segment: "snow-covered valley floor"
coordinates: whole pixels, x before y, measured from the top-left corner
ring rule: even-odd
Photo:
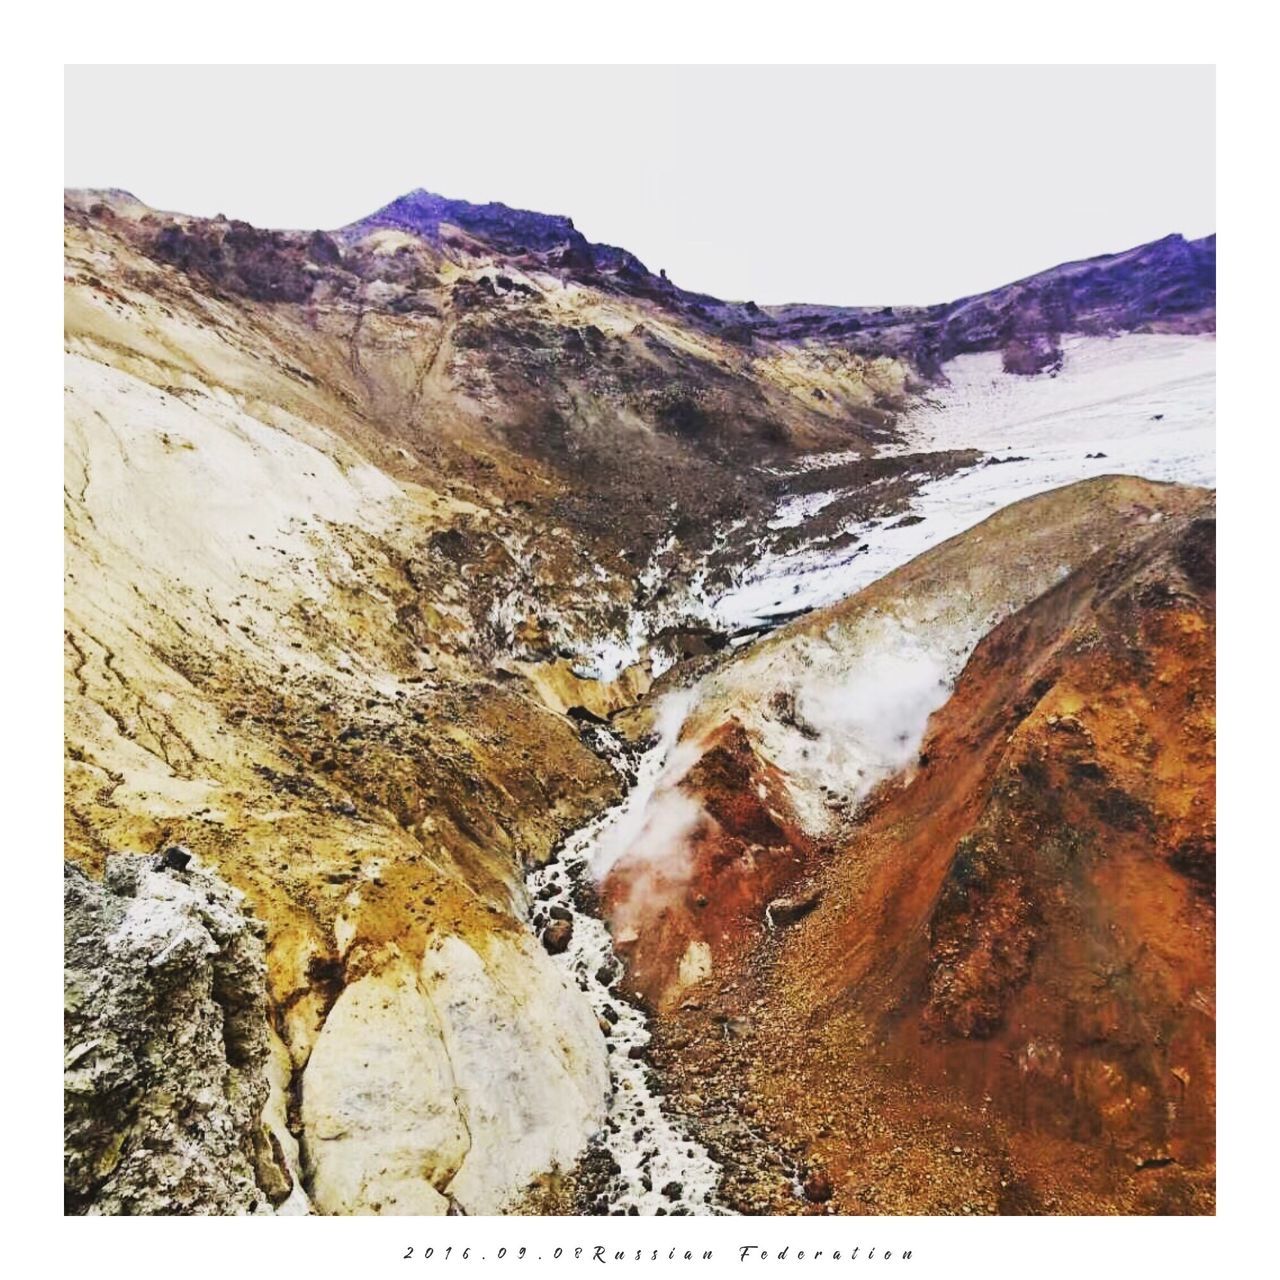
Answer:
[[[724,631],[741,631],[779,614],[827,605],[859,590],[938,543],[974,525],[1008,503],[1093,476],[1116,473],[1211,486],[1215,483],[1215,337],[1131,334],[1114,338],[1082,337],[1066,340],[1061,372],[1026,378],[1003,373],[999,352],[960,356],[945,367],[947,382],[921,401],[902,422],[904,441],[886,452],[906,455],[954,449],[977,449],[987,456],[982,463],[923,486],[914,498],[909,519],[849,525],[859,544],[832,552],[813,545],[786,557],[766,556],[746,571],[740,583],[711,602],[715,620]],[[788,498],[779,505],[778,524],[796,524],[822,508],[811,497],[802,504]],[[843,455],[830,455],[807,468],[837,466]]]

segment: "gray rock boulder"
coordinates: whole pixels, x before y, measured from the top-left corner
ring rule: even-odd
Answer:
[[[72,1214],[262,1214],[289,1196],[294,1184],[282,1151],[261,1118],[269,1091],[263,924],[243,912],[240,895],[193,858],[112,855],[100,883],[72,864],[64,864],[65,989],[64,1152],[65,1209]]]
[[[771,927],[783,927],[794,923],[813,911],[821,901],[821,891],[815,888],[801,891],[789,896],[776,898],[767,904],[767,918]]]

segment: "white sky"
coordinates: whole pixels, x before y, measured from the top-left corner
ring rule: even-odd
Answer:
[[[261,226],[335,228],[418,186],[452,197],[570,215],[587,238],[625,247],[684,287],[764,303],[930,304],[981,291],[1066,260],[1117,250],[1173,232],[1199,237],[1214,230],[1214,75],[1211,67],[360,67],[69,67],[66,72],[65,184],[124,187],[155,208],[242,218]]]

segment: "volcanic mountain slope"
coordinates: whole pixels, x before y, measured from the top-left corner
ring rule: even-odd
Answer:
[[[340,432],[373,463],[399,480],[446,485],[469,502],[517,510],[516,529],[536,528],[537,544],[472,524],[442,550],[489,571],[494,590],[472,585],[477,613],[490,609],[499,640],[544,658],[574,644],[585,626],[624,636],[638,610],[679,622],[681,587],[724,585],[737,568],[734,544],[793,540],[765,523],[780,496],[828,486],[841,477],[774,474],[798,452],[842,449],[854,459],[893,434],[894,417],[949,356],[965,351],[1004,350],[1007,367],[1030,370],[1008,344],[1054,352],[1062,334],[1213,329],[1214,245],[1172,238],[1119,255],[1061,267],[979,297],[933,308],[763,308],[686,293],[624,251],[588,243],[567,219],[413,193],[334,233],[261,231],[241,222],[157,213],[123,193],[86,192],[68,198],[72,242],[86,241],[105,269],[72,272],[85,295],[132,281],[154,297],[207,308],[203,323],[253,317],[242,342],[265,350],[292,398],[309,404],[320,389],[333,401]],[[911,487],[973,458],[937,453],[882,461],[868,473],[853,465],[846,488],[865,491],[861,515],[899,512]],[[536,616],[510,616],[504,605],[515,586],[543,602]],[[593,611],[581,587],[592,580],[606,584]]]
[[[1214,1142],[1214,514],[1206,492],[1112,478],[1019,503],[841,605],[782,632],[714,680],[686,726],[686,770],[671,782],[698,814],[658,875],[643,843],[616,865],[605,887],[616,928],[635,938],[631,980],[666,1012],[661,1062],[682,1079],[723,1144],[744,1111],[790,1152],[810,1192],[805,1202],[746,1164],[726,1182],[739,1207],[787,1211],[818,1202],[842,1212],[1211,1212]],[[885,663],[889,652],[925,673],[927,686]]]
[[[137,255],[116,235],[69,223],[66,467],[67,857],[97,873],[114,851],[146,853],[185,843],[246,895],[267,928],[267,984],[277,1065],[271,1109],[303,1140],[297,1177],[325,1212],[492,1211],[521,1196],[532,1179],[570,1165],[601,1120],[608,1081],[603,1042],[592,1014],[556,971],[526,926],[522,866],[545,857],[558,838],[617,793],[618,779],[566,719],[493,664],[484,556],[521,575],[500,539],[514,531],[507,508],[463,481],[438,487],[392,478],[351,441],[383,456],[337,374],[326,381],[290,362],[273,309],[210,297]],[[78,1204],[93,1206],[94,1187],[77,1185]],[[95,1076],[93,1051],[77,1069]]]
[[[1061,361],[1060,338],[1070,334],[1103,334],[1125,331],[1193,333],[1214,331],[1216,323],[1216,236],[1190,241],[1176,234],[1124,252],[1060,265],[984,294],[932,306],[810,306],[794,304],[759,307],[755,302],[733,303],[681,289],[624,250],[588,242],[568,218],[538,215],[497,204],[481,206],[446,199],[421,190],[406,195],[342,232],[347,240],[386,227],[421,236],[438,248],[467,245],[471,237],[505,253],[534,257],[577,278],[634,297],[650,299],[691,322],[747,344],[764,340],[822,343],[872,355],[892,354],[926,377],[958,354],[1000,349],[1007,372],[1036,373]]]
[[[84,257],[76,280],[91,300],[96,279],[109,291],[132,278],[152,297],[215,308],[217,324],[253,317],[243,342],[275,365],[271,375],[304,404],[328,396],[344,435],[374,463],[397,478],[420,483],[443,477],[468,500],[526,510],[539,535],[537,546],[508,547],[477,529],[461,529],[452,555],[472,563],[517,558],[557,564],[536,583],[548,606],[585,607],[583,585],[604,573],[614,591],[612,625],[623,632],[637,574],[676,536],[681,554],[714,549],[718,534],[764,509],[777,482],[745,463],[811,448],[864,448],[900,404],[911,371],[899,361],[857,355],[841,347],[735,343],[700,319],[628,290],[626,275],[576,267],[577,256],[549,248],[568,220],[511,214],[518,233],[503,234],[468,205],[451,206],[462,227],[424,216],[380,214],[334,235],[258,231],[242,223],[158,214],[114,192],[72,195],[68,233],[113,265],[97,272]],[[680,567],[679,554],[661,561],[664,573]],[[554,637],[562,642],[573,635],[572,619]]]
[[[772,337],[842,339],[856,350],[872,349],[906,359],[925,376],[935,375],[954,356],[980,351],[1001,351],[1004,371],[1023,375],[1056,369],[1062,362],[1061,338],[1071,334],[1105,334],[1123,331],[1166,333],[1212,333],[1216,327],[1216,236],[1192,241],[1173,235],[1125,252],[1064,264],[981,295],[934,307],[822,308],[795,306],[768,308],[759,332]]]
[[[878,323],[852,328],[684,294],[622,251],[587,244],[565,220],[415,194],[337,233],[261,231],[241,222],[158,213],[122,192],[70,192],[66,202],[66,855],[97,876],[113,854],[186,847],[245,898],[265,928],[271,1135],[291,1172],[270,1160],[262,1202],[334,1212],[497,1211],[570,1167],[603,1117],[609,1083],[606,1043],[590,1007],[532,937],[522,874],[622,789],[590,722],[635,705],[664,666],[725,641],[707,632],[706,598],[740,571],[744,554],[800,535],[771,525],[779,501],[833,482],[796,468],[815,451],[839,449],[851,516],[896,517],[919,484],[975,459],[965,450],[873,457],[929,363]],[[1100,328],[1201,324],[1204,260],[1166,246],[1143,256],[1144,285],[1105,264],[1085,272],[1074,312]],[[97,1183],[78,1181],[75,1204],[92,1209]],[[90,1052],[76,1071],[91,1080],[99,1064]]]

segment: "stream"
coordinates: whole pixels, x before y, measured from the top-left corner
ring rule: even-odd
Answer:
[[[555,909],[569,914],[573,928],[569,946],[556,959],[585,993],[595,1013],[610,1030],[607,1041],[612,1089],[605,1126],[592,1145],[609,1170],[608,1211],[615,1214],[706,1214],[727,1212],[714,1200],[721,1169],[664,1111],[648,1080],[650,1069],[643,1052],[650,1039],[647,1015],[613,990],[623,972],[604,921],[581,905],[583,888],[588,890],[587,902],[613,860],[642,833],[648,801],[667,776],[691,695],[671,694],[660,704],[652,742],[629,770],[621,748],[609,755],[616,768],[633,780],[625,799],[571,836],[555,859],[526,878],[536,921],[550,919]]]

